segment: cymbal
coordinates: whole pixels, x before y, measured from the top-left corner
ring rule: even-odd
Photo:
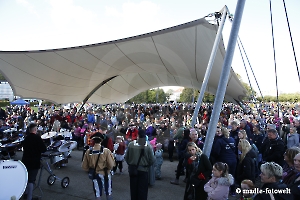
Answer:
[[[9,138],[5,137],[2,139],[0,139],[0,142],[4,141],[5,142],[9,140]]]
[[[12,142],[12,144],[19,143],[25,140],[23,139],[25,138],[21,137],[16,140]]]
[[[77,142],[75,141],[72,141],[68,142],[60,146],[58,150],[60,152],[66,152],[72,150],[77,146]]]
[[[3,131],[5,133],[9,133],[17,131],[17,129],[15,128],[10,128]]]
[[[49,132],[44,134],[40,137],[43,139],[48,139],[53,137],[58,133],[56,132]]]

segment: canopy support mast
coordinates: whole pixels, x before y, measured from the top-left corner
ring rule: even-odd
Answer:
[[[245,3],[246,0],[238,0],[235,12],[235,17],[234,17],[232,26],[229,39],[226,53],[219,82],[215,100],[212,113],[209,124],[208,130],[205,141],[204,146],[203,153],[209,157],[210,155],[217,127],[217,123],[218,123],[221,110],[223,101],[224,99],[226,88],[228,83],[228,79],[230,74],[231,66],[235,48],[237,42],[238,34],[241,22],[243,12]]]

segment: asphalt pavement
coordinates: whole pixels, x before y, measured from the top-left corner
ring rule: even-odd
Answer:
[[[52,185],[48,185],[47,180],[50,175],[46,170],[42,170],[41,178],[39,186],[34,191],[34,195],[44,200],[71,200],[94,199],[94,195],[92,187],[92,181],[88,177],[87,172],[83,171],[81,167],[82,151],[75,150],[71,152],[71,158],[68,159],[68,163],[66,167],[56,168],[50,164],[50,159],[45,159],[50,165],[53,174],[58,177]],[[175,178],[175,171],[178,161],[171,162],[167,159],[165,159],[162,168],[162,180],[156,180],[155,185],[149,188],[148,193],[148,199],[163,200],[172,200],[183,199],[185,184],[183,181],[183,177],[180,177],[180,186],[170,184],[169,182]],[[112,178],[112,196],[114,200],[130,200],[130,194],[129,177],[127,169],[127,165],[124,161],[123,174],[115,174]],[[65,188],[61,187],[66,185],[66,181],[62,182],[63,177],[69,177],[69,185]],[[20,159],[22,156],[22,151],[18,151],[14,159]],[[36,183],[38,185],[38,179]],[[101,198],[105,200],[105,197]]]
[[[50,159],[46,157],[45,164],[48,163],[52,172],[57,178],[53,184],[49,185],[47,180],[51,174],[43,168],[40,181],[37,178],[36,187],[34,191],[34,196],[40,199],[45,200],[90,200],[95,199],[92,186],[92,182],[88,177],[87,172],[83,171],[81,167],[82,150],[73,150],[70,155],[67,166],[56,168],[50,164]],[[175,172],[178,162],[176,159],[171,163],[167,157],[167,153],[165,153],[162,168],[162,180],[155,180],[155,186],[149,187],[148,194],[148,200],[182,200],[184,195],[185,185],[183,181],[184,177],[180,177],[179,185],[173,185],[169,182],[175,178]],[[130,200],[130,191],[129,178],[126,161],[124,162],[123,169],[123,174],[115,174],[112,178],[112,194],[113,200]],[[17,160],[22,158],[22,151],[18,151],[13,159]],[[229,196],[229,200],[238,199],[238,196],[234,197]],[[69,182],[64,180],[61,180],[66,177],[69,177]],[[106,199],[103,195],[102,200]],[[18,184],[18,180],[16,180],[16,184]],[[41,176],[39,172],[38,177]]]

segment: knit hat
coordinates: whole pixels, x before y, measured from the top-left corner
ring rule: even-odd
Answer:
[[[151,140],[150,143],[153,148],[157,147],[156,146],[156,139],[158,138],[155,138]]]

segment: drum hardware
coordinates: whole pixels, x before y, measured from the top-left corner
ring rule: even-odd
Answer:
[[[47,179],[47,183],[48,185],[52,185],[54,184],[56,180],[61,181],[61,187],[64,188],[68,187],[69,185],[70,180],[69,177],[60,178],[54,174],[52,169],[51,169],[49,164],[46,159],[47,159],[46,157],[42,157],[41,162],[41,169],[37,186],[36,188],[39,188],[42,193],[41,187],[40,189],[40,184],[42,173],[44,169],[50,174],[48,178]],[[56,153],[58,153],[57,151]]]
[[[47,147],[47,151],[41,155],[44,157],[48,157],[50,160],[50,164],[52,164],[55,168],[59,168],[62,166],[66,166],[66,163],[68,163],[68,159],[72,150],[77,146],[77,142],[75,141],[70,141],[66,142],[65,140],[59,140],[54,142],[49,146]]]
[[[1,179],[6,181],[0,181],[1,195],[1,199],[20,199],[24,192],[26,188],[28,179],[28,174],[27,170],[25,166],[21,161],[5,160],[1,160],[0,163],[0,175]]]
[[[15,156],[18,145],[19,144],[13,143],[15,144],[11,143],[7,143],[5,144],[1,144],[0,148],[1,148],[0,154],[1,152],[0,159],[0,160],[3,159],[5,160],[6,159],[10,160],[13,156]]]
[[[71,140],[72,138],[72,132],[68,131],[65,129],[61,129],[59,133],[57,134],[63,136],[65,140]]]

